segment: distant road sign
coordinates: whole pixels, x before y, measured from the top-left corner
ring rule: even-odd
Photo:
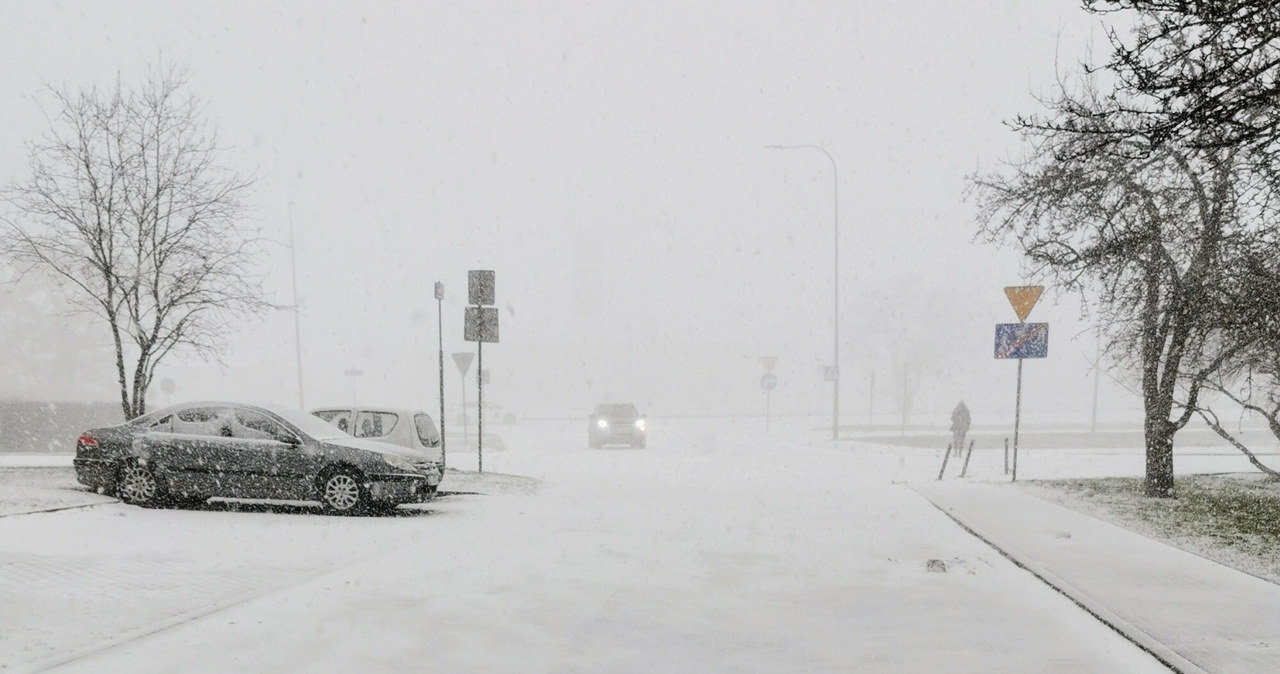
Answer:
[[[1019,286],[1005,287],[1004,291],[1015,311],[1020,321],[1024,321],[1044,291],[1044,286]]]
[[[1049,325],[1045,323],[1021,323],[1017,324],[997,324],[995,332],[995,358],[1004,359],[1047,358],[1048,331]]]
[[[761,388],[766,391],[773,390],[777,384],[777,377],[771,373],[766,373],[761,377],[760,382]]]
[[[838,368],[830,366],[826,366],[824,369],[824,381],[838,381]]]
[[[475,354],[470,352],[456,352],[451,354],[461,374],[464,378],[468,371]]]
[[[776,362],[777,358],[773,356],[760,356],[760,361],[765,369],[766,373],[772,372]]]
[[[470,270],[468,274],[469,303],[473,305],[493,305],[495,300],[495,273],[491,270]]]
[[[487,307],[466,307],[464,317],[464,341],[483,342],[499,342],[499,316],[497,308]]]

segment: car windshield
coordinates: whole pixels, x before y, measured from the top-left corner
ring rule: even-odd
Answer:
[[[638,417],[639,413],[636,407],[631,404],[613,404],[609,405],[602,405],[597,408],[596,415],[613,418],[619,418]]]

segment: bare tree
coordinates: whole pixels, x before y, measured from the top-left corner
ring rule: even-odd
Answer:
[[[121,405],[127,420],[146,412],[146,393],[159,363],[177,348],[189,348],[203,356],[217,355],[232,318],[266,309],[255,265],[260,239],[245,223],[245,196],[253,181],[220,167],[217,133],[204,119],[202,102],[186,92],[185,74],[172,68],[155,68],[134,88],[119,82],[111,89],[88,88],[75,92],[49,87],[58,110],[51,118],[51,130],[41,139],[29,144],[30,179],[9,186],[2,195],[13,211],[0,228],[0,253],[22,272],[42,271],[56,278],[76,310],[97,316],[107,324],[113,342]]]
[[[1169,143],[1195,149],[1228,148],[1274,156],[1280,144],[1280,24],[1280,5],[1271,0],[1083,0],[1083,8],[1092,14],[1125,19],[1132,29],[1122,32],[1109,30],[1110,54],[1102,63],[1085,66],[1089,72],[1103,74],[1115,82],[1114,92],[1100,100],[1060,99],[1069,116],[1037,115],[1018,118],[1021,125],[1078,134],[1087,139],[1088,151],[1150,151]]]
[[[1031,151],[1026,159],[994,173],[972,177],[970,186],[980,205],[979,231],[991,240],[1012,240],[1026,255],[1033,275],[1051,277],[1059,288],[1084,294],[1086,308],[1096,313],[1108,340],[1108,352],[1115,360],[1132,365],[1140,375],[1145,414],[1146,494],[1161,497],[1173,496],[1173,437],[1198,411],[1198,397],[1206,381],[1223,373],[1255,343],[1261,333],[1248,328],[1257,320],[1236,282],[1257,255],[1280,255],[1274,236],[1279,220],[1276,195],[1277,178],[1268,166],[1246,160],[1233,148],[1190,149],[1168,145],[1141,152],[1082,152],[1090,137],[1044,129],[1024,129]]]
[[[1198,412],[1210,419],[1213,411],[1199,403],[1204,387],[1224,390],[1266,331],[1258,329],[1257,297],[1239,293],[1251,260],[1277,256],[1276,176],[1271,158],[1280,144],[1280,11],[1272,0],[1082,0],[1085,10],[1099,15],[1122,14],[1131,19],[1132,31],[1110,31],[1111,56],[1099,65],[1085,64],[1085,86],[1073,89],[1062,83],[1042,112],[1014,119],[1030,148],[1027,159],[1001,172],[975,177],[970,183],[981,204],[980,231],[991,239],[1013,240],[1026,252],[1032,268],[1093,300],[1114,360],[1135,365],[1141,376],[1147,452],[1146,492],[1153,496],[1173,496],[1172,437]],[[1108,90],[1099,94],[1096,81],[1105,81]]]
[[[1234,294],[1224,306],[1239,327],[1230,337],[1239,348],[1237,356],[1226,362],[1219,372],[1205,380],[1204,389],[1228,400],[1241,410],[1259,415],[1265,419],[1272,435],[1280,441],[1280,261],[1265,250],[1246,257],[1242,274],[1231,281],[1230,290]],[[1274,478],[1280,478],[1280,471],[1265,465],[1237,434],[1232,432],[1209,402],[1203,398],[1195,410],[1213,431],[1244,454],[1256,468]]]

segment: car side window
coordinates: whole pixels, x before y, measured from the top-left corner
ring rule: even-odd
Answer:
[[[221,437],[230,437],[230,415],[229,411],[212,408],[190,408],[176,413],[172,422],[172,432],[178,434]]]
[[[282,425],[263,414],[249,410],[235,409],[234,422],[231,427],[232,437],[243,439],[268,440],[277,440],[286,436],[286,431]]]
[[[390,434],[398,421],[398,415],[393,413],[381,412],[362,411],[357,414],[355,431],[354,436],[360,438],[377,438],[384,437]]]
[[[349,434],[353,434],[353,430],[351,427],[351,412],[347,410],[316,410],[314,415],[327,422],[333,425],[342,431]]]
[[[156,432],[173,433],[173,415],[167,415],[150,425],[148,430]]]
[[[415,415],[414,419],[415,427],[419,440],[424,446],[431,447],[435,447],[439,445],[440,437],[436,427],[433,421],[429,415],[420,413]]]

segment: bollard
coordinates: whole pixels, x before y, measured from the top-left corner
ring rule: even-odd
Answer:
[[[974,440],[971,440],[966,453],[965,458],[960,475],[962,478],[966,476],[967,469],[973,449],[974,444]]]
[[[949,443],[944,454],[944,459],[937,479],[940,480],[942,479],[952,450],[952,445]]]
[[[1008,442],[1007,436],[1004,440],[1004,474],[1007,475],[1009,474],[1009,465]]]

